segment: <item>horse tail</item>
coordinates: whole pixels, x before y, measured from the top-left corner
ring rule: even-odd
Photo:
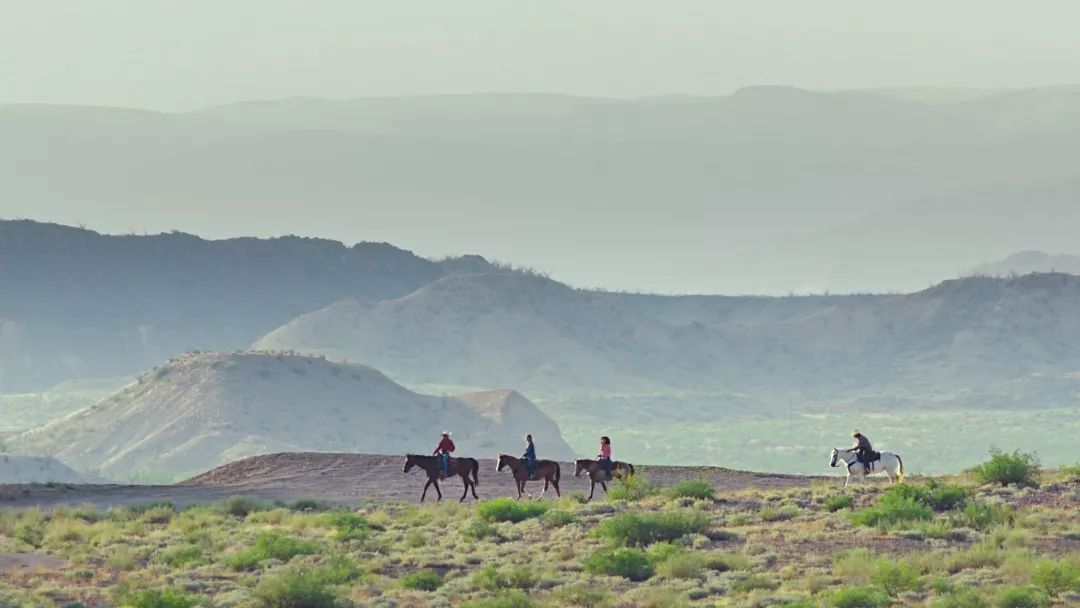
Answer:
[[[554,475],[554,480],[556,483],[560,481],[561,475],[561,468],[560,464],[556,461],[557,462],[553,462],[555,468]]]
[[[471,459],[472,461],[471,467],[471,471],[473,479],[473,487],[477,486],[478,482],[478,478],[479,462],[475,459]]]
[[[627,463],[630,473],[631,476],[634,476],[636,474],[634,466],[632,463]]]
[[[898,481],[902,483],[904,480],[904,467],[902,459],[898,453],[896,456],[899,464],[898,473]]]

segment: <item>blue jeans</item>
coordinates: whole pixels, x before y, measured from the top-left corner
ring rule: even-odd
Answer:
[[[443,473],[449,475],[450,455],[444,452],[440,454],[440,459],[441,469]]]
[[[611,476],[613,467],[613,463],[611,459],[607,458],[608,459],[601,459],[600,462],[604,471],[605,471],[608,476]]]

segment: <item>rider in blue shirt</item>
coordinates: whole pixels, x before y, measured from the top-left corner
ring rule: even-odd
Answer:
[[[522,456],[522,460],[525,465],[527,472],[530,478],[535,474],[536,462],[537,459],[536,454],[535,445],[531,434],[527,434],[525,437],[527,444],[526,450]]]

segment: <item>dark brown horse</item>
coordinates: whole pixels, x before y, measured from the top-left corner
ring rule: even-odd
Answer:
[[[561,475],[561,470],[558,462],[550,460],[537,460],[534,470],[534,475],[530,478],[524,463],[517,457],[499,453],[497,461],[497,472],[501,472],[505,467],[510,469],[516,482],[518,497],[519,501],[525,491],[526,481],[543,479],[545,484],[542,496],[548,489],[549,485],[553,486],[558,496],[561,497],[559,482]]]
[[[433,485],[438,495],[438,500],[441,501],[442,497],[438,482],[441,474],[441,464],[439,456],[408,454],[402,471],[408,473],[414,466],[423,469],[427,474],[428,480],[424,487],[420,503],[424,501],[429,487]],[[459,502],[463,502],[471,489],[474,499],[478,499],[476,488],[478,481],[479,462],[472,458],[451,458],[447,477],[455,475],[460,476],[464,484],[464,490]]]
[[[607,491],[606,482],[609,479],[606,472],[600,462],[594,459],[579,459],[575,461],[575,477],[579,477],[582,472],[588,472],[591,483],[591,487],[590,494],[587,500],[592,500],[595,491],[595,487],[599,482],[606,495]],[[614,461],[612,464],[612,479],[624,478],[634,475],[635,470],[632,464],[620,461]]]

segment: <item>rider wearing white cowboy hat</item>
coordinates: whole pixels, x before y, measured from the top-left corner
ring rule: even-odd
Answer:
[[[863,435],[858,429],[854,429],[852,435],[855,439],[855,443],[850,449],[856,453],[858,461],[863,463],[866,475],[871,473],[871,466],[868,460],[873,451],[872,445],[868,438]]]
[[[440,456],[441,477],[446,478],[449,474],[450,454],[455,451],[456,447],[452,440],[450,439],[451,433],[444,430],[441,435],[441,439],[432,455]]]

